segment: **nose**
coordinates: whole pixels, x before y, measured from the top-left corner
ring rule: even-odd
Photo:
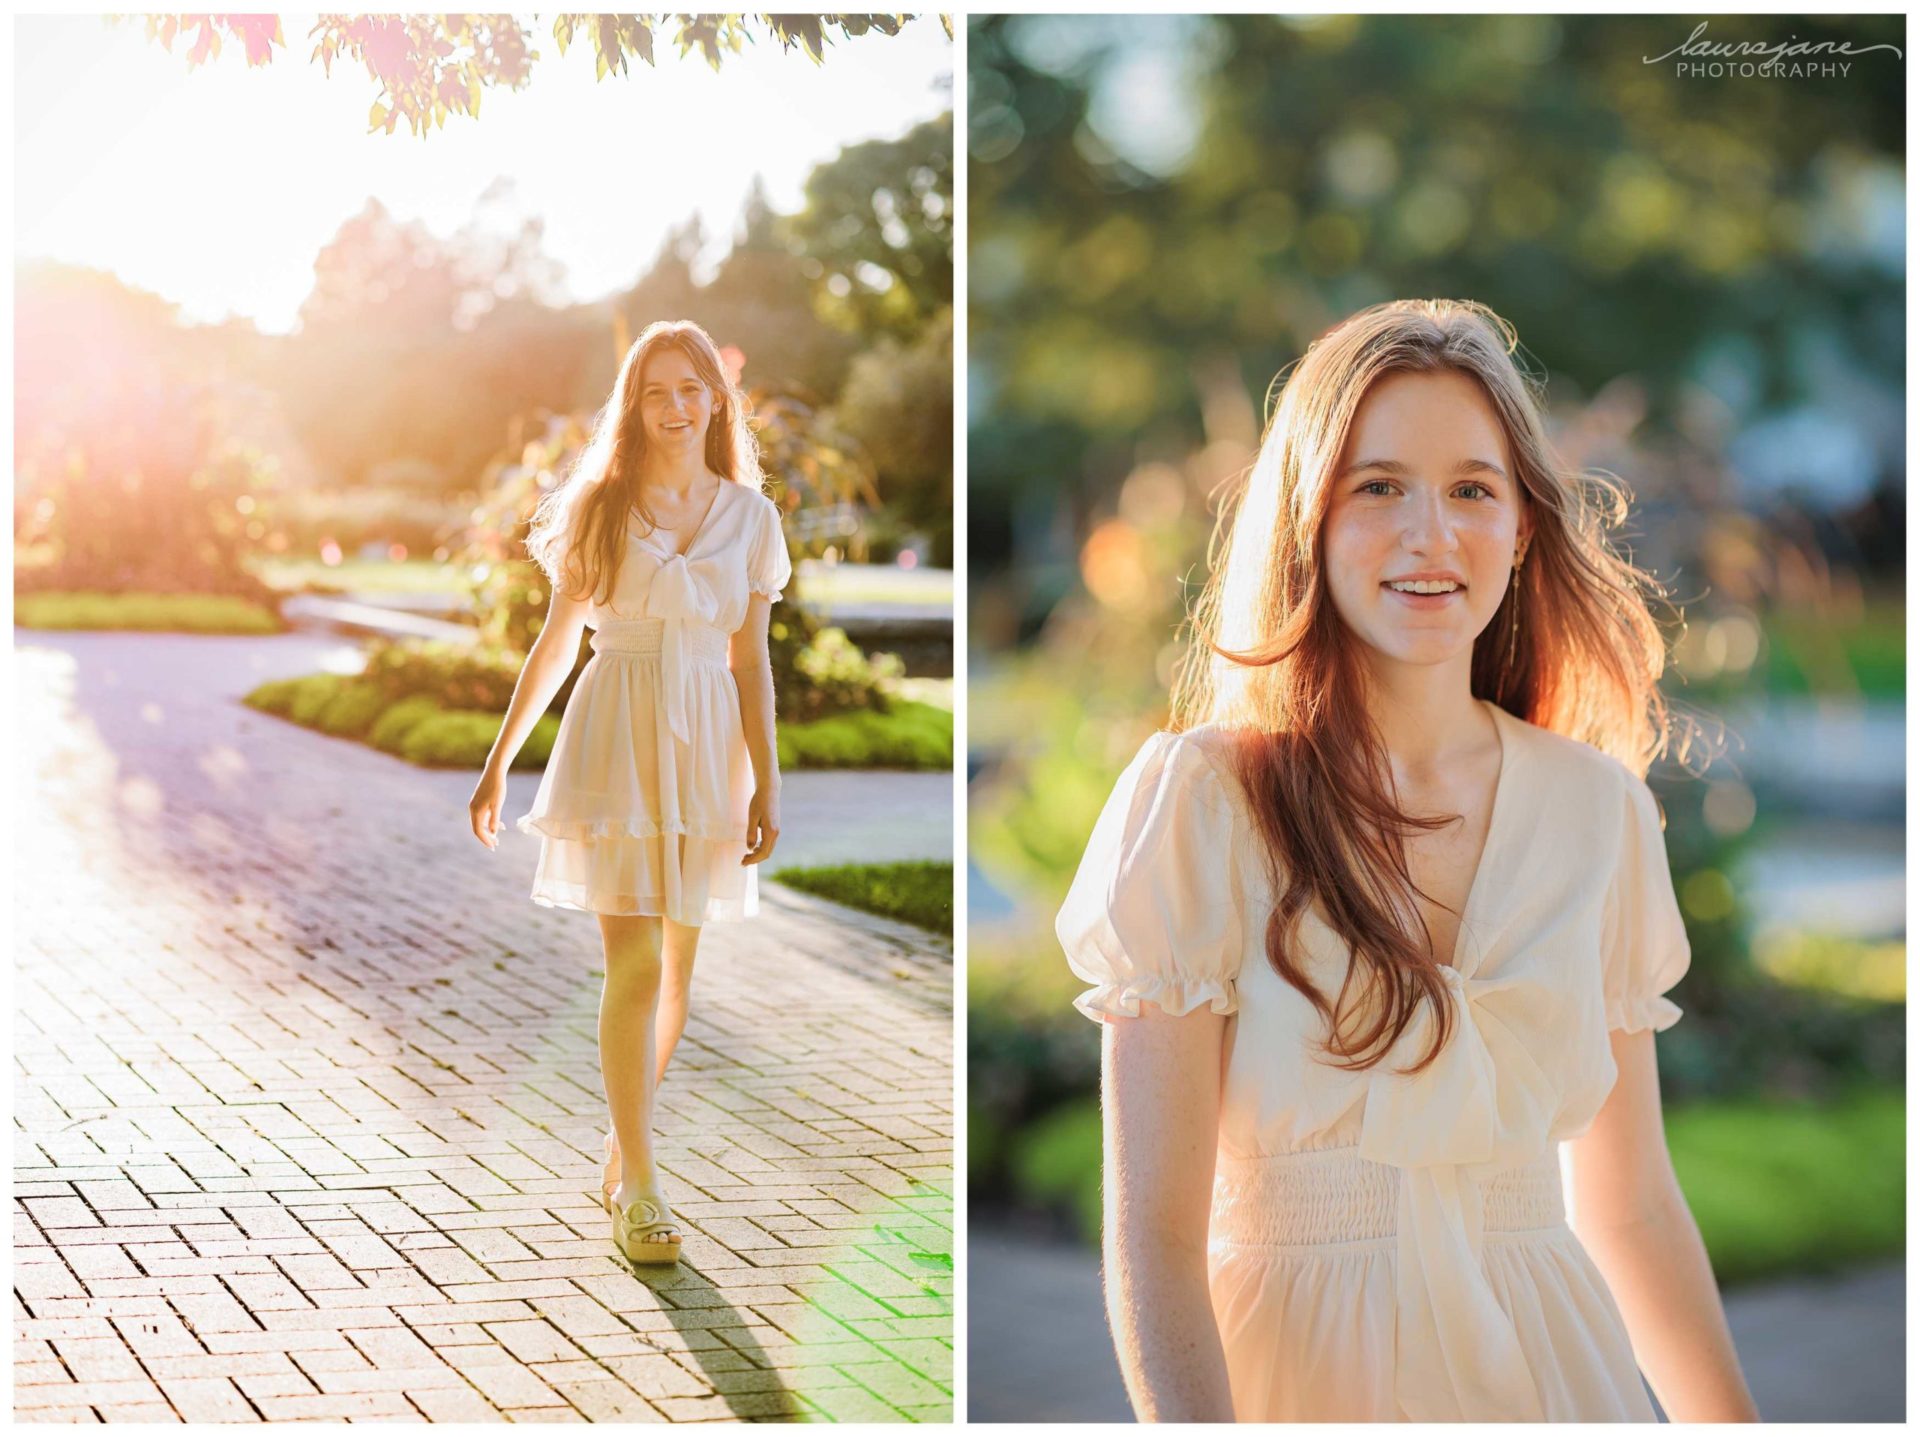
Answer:
[[[1443,498],[1435,494],[1418,494],[1408,507],[1406,528],[1402,539],[1409,552],[1423,556],[1450,552],[1457,547],[1457,538]]]

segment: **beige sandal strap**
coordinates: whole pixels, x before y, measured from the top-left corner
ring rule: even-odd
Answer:
[[[671,1211],[663,1201],[655,1197],[642,1197],[637,1199],[624,1210],[623,1221],[632,1231],[643,1237],[665,1232],[678,1230],[678,1225]]]

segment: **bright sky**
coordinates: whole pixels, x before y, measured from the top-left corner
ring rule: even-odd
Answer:
[[[189,72],[181,38],[170,55],[137,22],[118,28],[95,16],[16,18],[15,254],[97,266],[179,304],[186,318],[210,322],[242,314],[270,332],[291,330],[319,249],[373,196],[395,215],[446,237],[469,221],[476,199],[500,176],[514,182],[518,211],[545,218],[544,250],[563,265],[569,298],[590,301],[631,285],[649,264],[669,226],[698,211],[710,237],[729,236],[756,171],[778,210],[797,209],[806,173],[849,143],[895,135],[951,107],[951,45],[935,14],[912,19],[897,36],[838,41],[821,67],[765,38],[715,71],[663,42],[658,65],[595,82],[592,45],[578,38],[560,58],[547,19],[529,24],[539,58],[523,91],[487,90],[477,120],[455,116],[425,137],[363,133],[377,90],[361,64],[336,61],[331,80],[311,61],[310,17],[287,15],[273,64],[249,69],[238,41],[225,40],[220,58]]]

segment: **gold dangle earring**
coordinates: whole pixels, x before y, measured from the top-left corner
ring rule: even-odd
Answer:
[[[1509,647],[1505,669],[1506,674],[1512,674],[1517,649],[1518,611],[1520,596],[1521,569],[1524,559],[1525,548],[1516,549],[1510,582],[1509,601],[1510,608]]]

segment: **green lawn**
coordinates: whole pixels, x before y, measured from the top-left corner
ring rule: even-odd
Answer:
[[[1904,1253],[1905,1203],[1905,1105],[1902,1091],[1867,1089],[1825,1105],[1733,1101],[1693,1104],[1669,1112],[1666,1130],[1674,1164],[1721,1281],[1740,1282],[1787,1272],[1817,1272]]]
[[[1797,1273],[1826,1273],[1864,1260],[1896,1258],[1905,1252],[1905,1096],[1899,1089],[1867,1089],[1825,1105],[1749,1101],[1704,1102],[1668,1110],[1668,1149],[1720,1282],[1734,1284]],[[988,1163],[1003,1161],[1023,1202],[1069,1212],[1088,1241],[1099,1240],[1101,1128],[1097,1103],[1091,1099],[1059,1108],[1019,1133],[998,1135],[984,1112],[970,1114],[970,1165],[977,1177]]]
[[[110,630],[235,635],[274,634],[283,628],[276,613],[263,605],[234,596],[193,594],[39,592],[16,596],[14,622],[19,627],[50,630]]]
[[[946,862],[907,862],[901,863],[782,869],[772,874],[772,880],[857,909],[950,934],[953,916],[953,867]]]

